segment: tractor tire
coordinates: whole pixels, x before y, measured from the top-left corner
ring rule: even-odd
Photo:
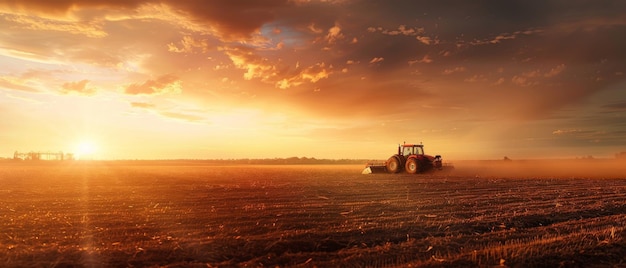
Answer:
[[[400,168],[401,162],[398,156],[394,155],[387,160],[386,164],[386,168],[389,173],[397,173],[401,171],[401,166]]]
[[[420,161],[419,162],[416,158],[412,158],[408,160],[407,161],[405,167],[406,172],[410,174],[415,174],[421,172],[422,169]]]

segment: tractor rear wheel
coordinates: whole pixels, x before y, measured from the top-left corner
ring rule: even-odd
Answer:
[[[415,174],[421,171],[421,167],[419,161],[418,162],[416,158],[412,158],[408,160],[407,161],[405,167],[406,172],[410,174]]]
[[[386,165],[387,171],[390,173],[397,173],[401,170],[400,167],[400,160],[398,156],[394,155],[387,160]]]

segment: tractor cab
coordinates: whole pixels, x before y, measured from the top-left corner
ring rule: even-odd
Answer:
[[[398,153],[406,157],[410,155],[423,155],[424,153],[423,145],[408,144],[407,144],[400,145],[399,150],[400,151],[402,151]]]

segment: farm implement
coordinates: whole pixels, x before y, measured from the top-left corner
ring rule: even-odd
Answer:
[[[454,168],[450,165],[443,165],[442,158],[440,155],[431,156],[424,153],[424,146],[421,144],[407,144],[398,145],[397,154],[392,155],[386,162],[373,162],[367,163],[365,168],[362,173],[364,174],[379,173],[398,173],[404,171],[410,174],[422,173],[432,170],[445,170]]]

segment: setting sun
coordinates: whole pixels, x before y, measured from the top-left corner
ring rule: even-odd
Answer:
[[[94,158],[98,148],[96,144],[93,142],[89,140],[84,140],[79,142],[76,146],[75,150],[76,158],[79,159],[90,159]]]

